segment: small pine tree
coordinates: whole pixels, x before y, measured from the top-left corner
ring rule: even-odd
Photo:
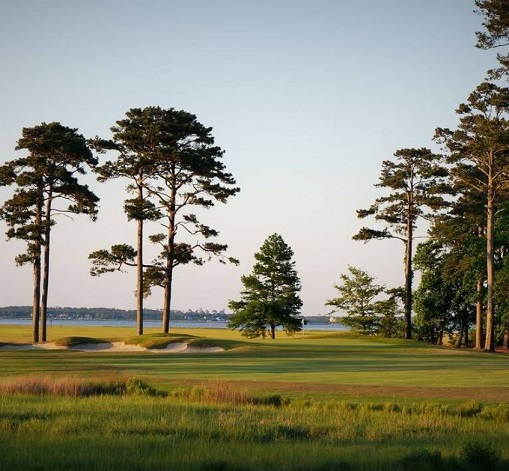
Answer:
[[[301,287],[299,278],[292,260],[293,252],[280,235],[274,234],[267,238],[255,256],[256,262],[250,275],[240,277],[245,289],[241,293],[241,301],[229,301],[229,307],[234,313],[228,325],[232,329],[238,329],[244,336],[252,338],[259,337],[265,338],[268,332],[273,340],[277,326],[282,326],[286,333],[290,334],[300,331],[302,327],[302,321],[298,316],[302,303],[299,294]]]
[[[394,296],[387,300],[375,300],[380,295],[386,293],[385,285],[374,284],[375,279],[366,272],[353,266],[348,266],[349,274],[340,274],[342,284],[333,286],[339,291],[340,296],[327,301],[326,304],[335,308],[332,312],[343,311],[346,315],[340,319],[342,323],[356,331],[366,334],[371,334],[380,332],[387,336],[393,336],[397,329],[397,322],[396,315],[398,308]]]

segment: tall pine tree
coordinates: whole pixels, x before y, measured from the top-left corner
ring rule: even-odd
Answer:
[[[356,211],[359,218],[373,217],[378,221],[382,222],[385,227],[381,230],[372,229],[364,227],[352,238],[356,240],[362,240],[366,242],[373,239],[399,239],[405,244],[405,255],[404,259],[405,293],[404,303],[405,315],[405,338],[412,339],[412,289],[413,275],[412,258],[414,239],[414,233],[418,218],[426,215],[425,208],[436,210],[445,205],[441,195],[448,189],[443,182],[448,172],[439,164],[440,157],[429,150],[424,148],[416,149],[399,149],[394,155],[396,161],[383,161],[379,182],[375,187],[389,189],[389,195],[377,198],[370,208]]]
[[[98,198],[87,186],[79,182],[78,177],[85,174],[88,167],[94,167],[98,161],[92,154],[83,136],[74,129],[63,126],[58,122],[48,123],[44,123],[31,128],[24,128],[15,150],[27,150],[29,155],[6,163],[0,168],[1,182],[5,185],[16,185],[14,195],[4,203],[0,210],[0,217],[5,220],[8,226],[7,237],[27,241],[27,251],[16,258],[17,265],[32,264],[33,270],[33,300],[32,304],[33,342],[46,341],[46,318],[49,288],[51,232],[55,222],[54,215],[66,213],[77,214],[88,214],[94,219],[97,211]]]

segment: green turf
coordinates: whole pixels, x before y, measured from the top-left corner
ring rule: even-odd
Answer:
[[[50,382],[76,378],[84,381],[103,382],[140,378],[168,397],[131,396],[74,398],[42,395],[0,394],[0,469],[39,470],[104,470],[149,471],[166,469],[185,470],[384,470],[509,470],[509,356],[437,347],[410,341],[381,339],[315,332],[272,340],[248,340],[234,332],[218,329],[186,330],[174,329],[169,336],[151,332],[138,339],[129,328],[86,328],[80,329],[53,328],[49,340],[71,345],[116,339],[160,349],[169,342],[184,341],[196,346],[222,346],[226,350],[218,353],[86,352],[67,350],[0,350],[0,385],[23,378],[40,378]],[[28,343],[26,329],[1,326],[0,342]],[[257,401],[247,404],[234,402],[245,393],[256,398],[280,397],[279,401]],[[203,401],[211,387],[223,398],[214,404]],[[485,464],[475,462],[480,456]],[[278,407],[262,404],[283,404]]]
[[[97,341],[114,338],[151,347],[162,347],[172,341],[185,341],[197,346],[221,346],[227,350],[220,353],[102,353],[66,351],[1,351],[0,378],[28,373],[85,376],[114,374],[142,376],[161,385],[171,386],[183,381],[223,380],[252,383],[254,388],[258,383],[277,392],[279,383],[299,383],[310,386],[310,391],[317,390],[320,384],[329,388],[337,386],[337,394],[341,394],[341,386],[391,387],[397,395],[398,388],[419,388],[424,399],[428,390],[435,396],[440,388],[444,388],[444,399],[447,399],[447,387],[472,391],[472,398],[479,398],[476,392],[479,388],[504,389],[509,386],[509,356],[437,347],[411,341],[374,339],[343,334],[310,333],[272,340],[251,340],[241,337],[238,333],[222,329],[174,330],[170,336],[154,333],[137,337],[124,328],[87,328],[74,329],[71,343],[75,343],[77,337],[91,337]],[[0,341],[23,341],[23,331],[18,327],[4,329],[2,325]],[[68,328],[54,329],[54,335],[69,334]],[[496,395],[490,394],[490,400],[496,400]]]

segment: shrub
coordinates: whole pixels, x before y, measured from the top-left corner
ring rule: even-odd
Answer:
[[[472,400],[465,403],[461,405],[457,408],[457,411],[461,416],[466,417],[472,417],[477,415],[482,412],[483,406],[481,403]]]
[[[462,456],[464,462],[473,469],[482,470],[494,470],[500,459],[501,455],[499,450],[495,449],[491,443],[480,441],[471,441],[466,444],[463,449]]]
[[[433,451],[426,449],[412,452],[400,460],[401,469],[417,471],[434,471],[446,468],[442,455],[440,451]]]
[[[156,389],[140,379],[135,377],[130,377],[125,384],[125,390],[126,394],[132,395],[147,396],[158,396],[162,394]]]
[[[509,421],[509,405],[501,403],[495,407],[484,408],[480,414],[480,417],[487,419],[505,421]]]
[[[253,398],[253,404],[280,407],[284,405],[288,405],[291,401],[287,398],[283,399],[280,395],[272,395],[270,396]]]

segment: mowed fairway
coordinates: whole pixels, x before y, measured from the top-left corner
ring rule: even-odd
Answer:
[[[19,394],[0,394],[0,469],[162,470],[167,469],[245,469],[323,470],[327,469],[509,469],[509,356],[435,347],[410,341],[377,339],[344,334],[309,331],[289,338],[280,333],[276,340],[249,340],[224,329],[173,329],[172,336],[189,336],[199,344],[223,347],[223,352],[162,353],[149,351],[120,353],[61,350],[0,350],[0,385],[19,378],[43,378],[56,381],[67,378],[98,382],[137,378],[165,394],[159,398],[138,393],[130,396],[69,397]],[[73,335],[111,340],[132,339],[133,331],[125,328],[51,328],[49,342]],[[30,327],[0,326],[0,343],[28,343]],[[496,456],[488,468],[479,467],[472,456],[480,456],[489,461],[491,455]],[[209,389],[220,395],[218,400],[205,400]],[[239,399],[247,394],[259,399],[248,404]],[[145,341],[157,332],[149,330]]]
[[[222,329],[173,329],[172,333],[207,338],[210,343],[222,346],[226,342],[232,342],[223,353],[158,353],[142,352],[102,353],[67,351],[15,351],[1,350],[0,374],[2,378],[23,374],[88,377],[117,375],[138,376],[165,388],[190,382],[217,381],[239,382],[257,389],[283,393],[321,393],[338,396],[359,395],[376,397],[417,396],[422,398],[461,399],[475,399],[489,401],[509,401],[509,356],[431,346],[412,341],[365,338],[351,335],[309,331],[292,337],[282,334],[275,340],[247,340],[237,333]],[[70,335],[108,339],[131,337],[133,332],[127,328],[93,327],[73,328],[54,327],[50,332],[49,342]],[[0,330],[0,342],[28,342],[30,328],[15,326],[2,326]]]

